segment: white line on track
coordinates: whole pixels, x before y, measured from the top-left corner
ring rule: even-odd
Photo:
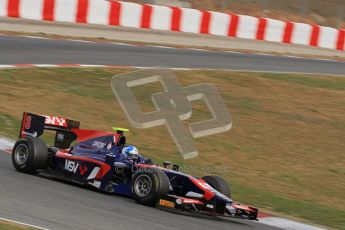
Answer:
[[[156,45],[152,45],[151,47],[159,48],[166,49],[178,49],[178,48],[166,46]]]
[[[17,221],[5,218],[0,217],[0,220],[8,222],[11,222],[19,225],[23,225],[25,226],[34,228],[42,230],[49,230],[51,229],[41,227],[34,225],[29,224]]]
[[[252,53],[256,55],[267,56],[276,56],[271,54],[266,53]]]
[[[110,44],[124,46],[138,46],[138,45],[126,43],[114,42],[109,42],[109,45]],[[108,42],[104,42],[107,43],[108,43]]]
[[[73,39],[69,39],[67,40],[69,41],[77,42],[86,43],[99,43],[99,42],[84,40]],[[65,39],[62,40],[66,40],[68,39]],[[59,38],[58,40],[60,40]]]
[[[36,39],[40,39],[49,40],[49,38],[37,36],[22,35],[20,35],[20,37],[31,38]]]
[[[229,53],[240,54],[245,54],[242,52],[236,51],[232,51],[228,50],[223,52]]]

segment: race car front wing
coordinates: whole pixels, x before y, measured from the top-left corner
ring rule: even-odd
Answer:
[[[209,203],[196,199],[191,198],[181,197],[174,195],[167,194],[161,196],[157,203],[157,205],[162,207],[167,208],[190,212],[203,214],[213,216],[220,216],[238,218],[252,220],[257,220],[258,213],[258,209],[253,207],[233,202],[234,203]]]

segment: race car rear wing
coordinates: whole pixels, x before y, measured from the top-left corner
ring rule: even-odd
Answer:
[[[51,116],[43,116],[30,113],[24,111],[21,128],[19,136],[21,138],[28,137],[38,137],[42,136],[45,130],[49,130],[56,131],[55,142],[55,146],[59,148],[69,148],[69,146],[77,137],[75,133],[71,132],[72,129],[79,129],[80,122],[72,120],[59,117]]]

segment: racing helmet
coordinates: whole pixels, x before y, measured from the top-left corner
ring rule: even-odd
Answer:
[[[139,158],[139,154],[138,149],[134,146],[127,146],[122,149],[122,154],[126,155],[126,157],[127,159],[137,161]]]

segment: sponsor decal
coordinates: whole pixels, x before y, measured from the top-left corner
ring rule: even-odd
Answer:
[[[26,135],[24,136],[37,137],[38,136],[37,132],[32,133],[24,131],[22,131],[22,136]]]
[[[173,202],[161,199],[160,198],[159,205],[171,208],[174,208],[175,207],[175,203]]]
[[[99,141],[95,141],[92,143],[92,147],[95,147],[100,149],[105,147],[106,145],[107,144]]]
[[[31,116],[27,116],[26,118],[25,125],[25,129],[27,130],[31,128],[31,120],[32,120]]]
[[[200,181],[198,181],[200,186],[205,189],[210,191],[214,191],[214,189],[209,185],[205,182],[203,182],[199,180]]]
[[[230,205],[232,204],[227,204],[226,207],[231,214],[235,214],[236,213],[236,209],[235,208]]]
[[[197,193],[190,191],[191,192],[187,192],[185,196],[190,197],[198,198],[202,198],[203,196],[203,194]]]
[[[100,188],[101,186],[101,182],[96,180],[92,182],[89,182],[89,185],[93,186],[97,188]]]
[[[202,204],[202,202],[198,200],[190,199],[187,198],[183,198],[183,203],[186,204]]]
[[[85,174],[88,170],[88,168],[84,165],[80,165],[79,170],[80,175],[83,175],[81,176],[85,175]]]
[[[79,166],[79,163],[77,163],[73,161],[66,159],[65,164],[65,170],[73,173],[77,173],[76,172]]]
[[[44,116],[46,117],[45,124],[48,124],[58,126],[67,127],[66,119],[57,117],[49,116]]]
[[[180,205],[184,203],[183,202],[181,199],[176,199],[176,203]]]
[[[57,136],[57,140],[59,141],[63,141],[64,139],[64,134],[59,133]]]
[[[74,161],[66,159],[65,164],[65,170],[72,173],[76,173],[78,171],[81,176],[84,176],[85,174],[88,170],[87,166],[83,165],[81,165],[78,163]]]
[[[87,180],[90,180],[95,178],[100,170],[100,168],[98,167],[94,167],[92,171],[88,177]]]

